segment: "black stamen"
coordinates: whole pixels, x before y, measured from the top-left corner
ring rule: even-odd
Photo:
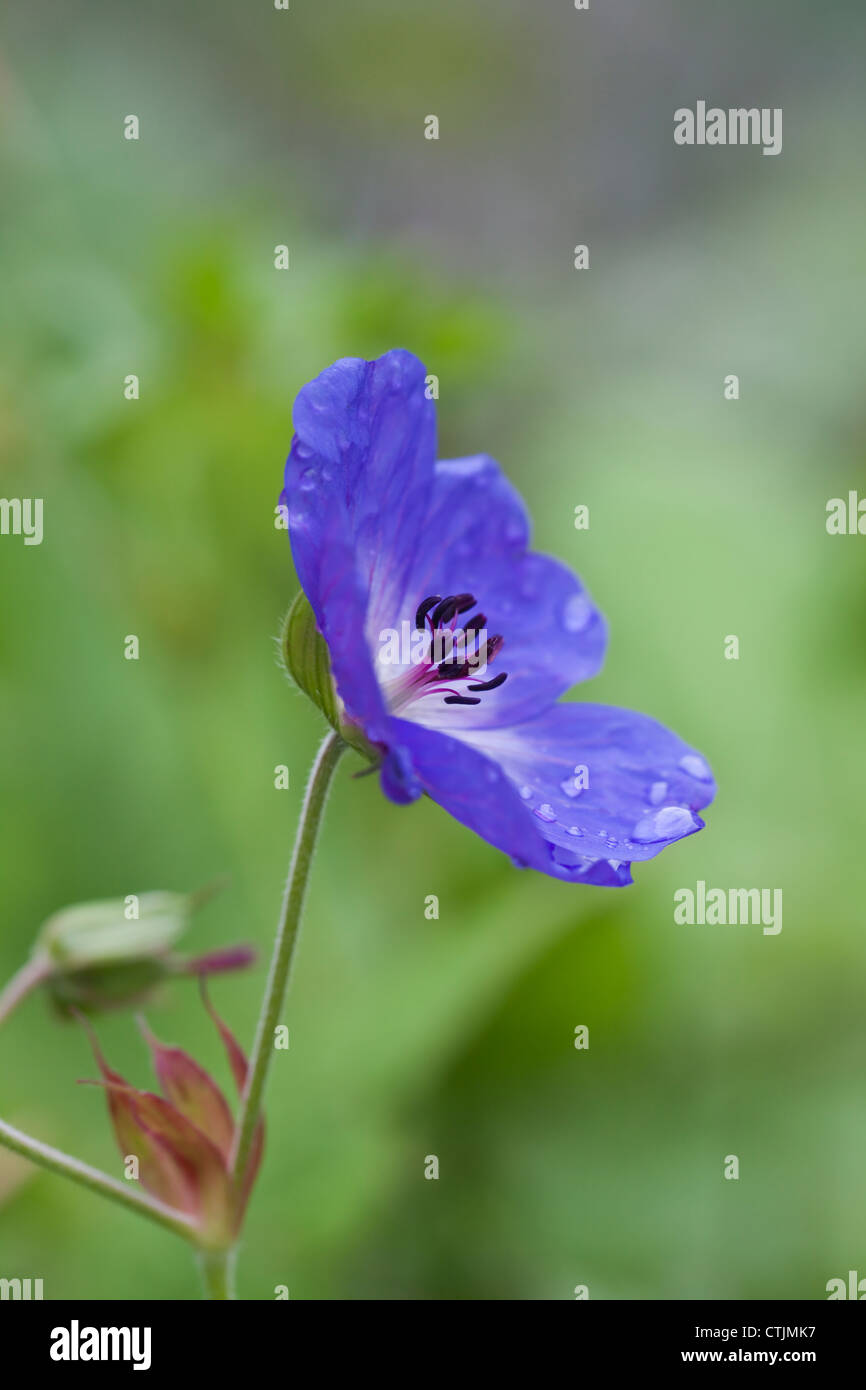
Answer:
[[[469,673],[470,667],[468,662],[454,662],[444,661],[438,665],[438,673],[440,677],[450,680],[459,680],[465,678]]]
[[[464,631],[467,635],[481,630],[486,627],[487,619],[486,615],[482,614],[477,614],[464,625]]]
[[[490,638],[485,645],[482,651],[478,652],[478,665],[483,666],[490,663],[501,649],[504,643],[504,638],[498,634]]]
[[[507,680],[508,672],[502,672],[488,681],[476,684],[470,684],[467,688],[471,691],[489,691],[498,688]]]
[[[452,601],[455,605],[454,614],[462,614],[476,605],[476,599],[471,593],[463,593],[455,596]]]
[[[429,611],[433,606],[441,601],[441,595],[431,595],[423,600],[416,611],[415,622],[415,627],[420,630],[424,629],[426,617]]]
[[[449,704],[464,705],[476,705],[481,703],[480,698],[456,695],[444,696],[444,702]]]
[[[455,614],[456,610],[453,606],[455,602],[454,596],[449,596],[438,603],[431,616],[431,621],[434,629],[441,623],[450,621]]]

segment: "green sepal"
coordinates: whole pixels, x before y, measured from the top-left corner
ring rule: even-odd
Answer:
[[[155,958],[151,960],[107,964],[101,967],[80,968],[57,972],[46,979],[46,987],[51,1003],[60,1015],[67,1016],[74,1010],[90,1013],[136,1005],[146,1000],[153,990],[174,974],[168,961]]]
[[[281,637],[281,651],[284,664],[290,676],[324,715],[333,728],[339,732],[339,717],[336,696],[327,646],[316,625],[315,617],[305,593],[301,590],[294,599],[284,619]]]
[[[313,611],[305,593],[301,590],[294,599],[284,619],[280,643],[282,659],[288,673],[295,683],[324,715],[331,726],[351,746],[371,762],[377,763],[380,756],[357,726],[342,716],[342,704],[335,688],[327,645],[318,629]]]

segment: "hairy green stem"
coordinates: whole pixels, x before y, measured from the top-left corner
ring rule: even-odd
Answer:
[[[338,733],[332,732],[324,738],[311,772],[305,796],[280,913],[268,980],[265,990],[238,1119],[232,1156],[232,1174],[236,1185],[240,1186],[247,1167],[267,1077],[274,1051],[274,1036],[286,998],[292,963],[296,947],[312,859],[333,772],[346,745]]]
[[[0,1119],[0,1144],[39,1165],[67,1177],[104,1197],[140,1214],[187,1239],[194,1238],[195,1230],[192,1222],[181,1213],[151,1197],[126,1185],[97,1169],[20,1131]]]

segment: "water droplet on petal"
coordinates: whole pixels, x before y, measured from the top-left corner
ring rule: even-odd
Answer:
[[[543,821],[548,823],[556,821],[556,814],[552,807],[546,803],[534,808],[534,814]]]
[[[532,794],[532,789],[528,786],[524,786],[520,788],[520,795],[523,799],[527,800],[531,798]]]
[[[301,460],[307,459],[313,456],[313,449],[308,445],[299,441],[294,445],[294,451],[295,457]]]
[[[299,481],[299,485],[302,491],[308,492],[314,488],[316,483],[316,470],[313,468],[308,468],[302,471]]]
[[[592,604],[584,593],[578,593],[571,596],[566,603],[563,613],[563,622],[567,631],[574,633],[582,631],[588,624],[593,614]]]
[[[697,828],[696,818],[688,808],[680,806],[664,807],[641,818],[632,832],[633,839],[641,843],[650,843],[675,837]]]
[[[581,836],[583,832],[579,826],[571,826],[567,828],[567,833],[572,836]]]
[[[658,805],[663,801],[667,793],[667,783],[663,781],[658,781],[653,783],[650,789],[649,798],[651,804]]]
[[[690,775],[701,781],[712,781],[712,773],[703,758],[696,754],[689,754],[682,757],[679,761],[679,766]]]
[[[578,796],[583,788],[572,778],[566,778],[560,785],[562,791],[570,798],[574,798]]]

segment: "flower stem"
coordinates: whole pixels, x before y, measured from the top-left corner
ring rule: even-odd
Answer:
[[[210,1300],[226,1301],[235,1299],[234,1283],[235,1249],[210,1251],[206,1250],[200,1251],[199,1262],[205,1289],[205,1297]]]
[[[331,731],[321,745],[311,772],[305,796],[278,923],[269,975],[264,994],[238,1119],[232,1156],[232,1173],[236,1186],[241,1187],[248,1162],[264,1089],[274,1050],[274,1033],[284,1006],[305,898],[308,878],[331,779],[338,761],[346,746],[339,734]]]
[[[50,974],[50,964],[45,958],[37,957],[27,962],[12,978],[0,993],[0,1023],[4,1022],[24,997]]]
[[[151,1197],[128,1187],[105,1173],[30,1136],[0,1120],[0,1144],[49,1170],[66,1176],[106,1198],[135,1211],[177,1234],[189,1239],[195,1236],[194,1224],[181,1213]]]

